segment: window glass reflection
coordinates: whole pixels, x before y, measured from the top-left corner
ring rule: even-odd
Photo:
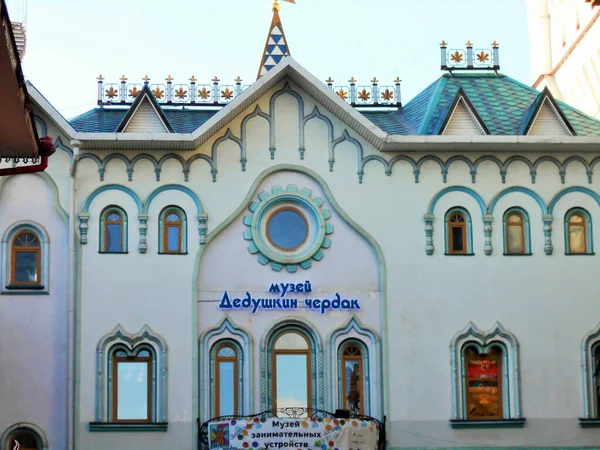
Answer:
[[[236,387],[235,378],[235,362],[220,362],[219,365],[219,409],[219,416],[229,415],[233,415],[236,413],[235,408],[235,391]]]
[[[307,385],[308,387],[308,355],[304,354],[278,354],[276,357],[276,391],[275,395],[277,408],[294,407],[309,407]]]
[[[117,367],[117,420],[145,420],[149,419],[148,414],[148,362],[143,361],[141,362],[118,362]]]

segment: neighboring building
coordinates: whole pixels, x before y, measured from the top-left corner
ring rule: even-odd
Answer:
[[[0,179],[0,229],[2,233],[0,317],[0,450],[21,446],[34,449],[198,449],[199,424],[217,416],[254,414],[268,409],[301,406],[333,411],[341,409],[385,420],[388,448],[465,447],[592,447],[598,443],[600,342],[600,288],[595,282],[600,265],[595,249],[600,230],[599,122],[558,100],[547,90],[540,92],[498,72],[498,48],[451,50],[442,42],[443,75],[404,106],[400,102],[401,82],[339,85],[318,80],[291,57],[276,7],[257,81],[251,84],[172,80],[98,82],[98,107],[68,122],[29,84],[39,134],[54,138],[58,150],[46,173]]]
[[[540,90],[547,86],[556,98],[566,102],[593,117],[600,118],[600,0],[527,0],[528,7],[531,50],[531,66],[533,86]]]

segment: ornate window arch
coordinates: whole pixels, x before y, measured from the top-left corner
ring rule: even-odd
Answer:
[[[99,253],[128,253],[128,220],[127,213],[121,208],[114,205],[105,207],[100,216],[100,228]]]
[[[154,332],[146,325],[136,334],[129,334],[119,324],[111,333],[101,339],[96,350],[97,367],[96,394],[96,423],[90,424],[90,429],[101,428],[103,424],[124,423],[163,425],[166,431],[167,413],[167,345],[163,338]],[[131,410],[131,414],[124,412],[123,416],[134,415],[133,419],[120,417],[119,402],[119,389],[128,389],[125,401],[138,401]],[[130,375],[135,375],[137,379],[147,390],[147,397],[140,386],[130,386],[126,382]],[[146,398],[147,414],[145,418],[140,417],[141,408],[139,402],[143,402]]]
[[[472,225],[470,215],[466,209],[461,207],[453,207],[446,212],[444,221],[445,225],[445,237],[446,255],[473,255],[472,234]]]
[[[324,392],[323,355],[321,340],[316,331],[311,327],[298,320],[294,319],[279,323],[272,326],[265,335],[266,339],[261,342],[261,385],[263,410],[293,406],[307,407],[319,409],[323,407]],[[295,393],[288,387],[293,384],[302,388]],[[306,390],[302,389],[306,384]]]
[[[565,216],[565,254],[569,255],[586,254],[593,254],[592,222],[590,214],[585,209],[577,207],[568,210]]]
[[[213,344],[211,351],[211,377],[214,382],[211,392],[211,407],[212,417],[241,415],[243,398],[243,350],[237,341],[230,339],[222,339]]]
[[[526,211],[519,207],[515,207],[507,209],[503,215],[504,255],[531,255],[531,245],[530,232],[529,217]]]
[[[13,450],[15,447],[15,441],[18,442],[20,450],[49,450],[48,439],[42,429],[31,423],[22,422],[13,425],[4,431],[4,432],[0,438],[0,445],[2,450]]]
[[[163,208],[159,217],[159,254],[187,254],[187,217],[184,210],[174,205]]]
[[[2,272],[5,277],[5,281],[2,285],[2,292],[13,294],[49,294],[49,239],[48,235],[41,225],[26,221],[20,221],[8,228],[3,237],[2,246],[4,256],[2,260],[3,268]]]
[[[525,419],[521,418],[519,351],[517,338],[507,331],[497,322],[490,331],[483,332],[470,322],[467,327],[456,335],[451,343],[451,358],[453,401],[451,425],[455,428],[477,424],[488,426],[490,420],[504,420],[506,425],[523,426]]]
[[[582,342],[582,371],[584,391],[584,417],[579,421],[582,425],[590,421],[598,422],[600,418],[600,323],[596,328],[588,333],[584,338]]]

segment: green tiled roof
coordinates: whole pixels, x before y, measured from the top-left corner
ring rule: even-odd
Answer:
[[[531,116],[537,98],[539,100],[540,92],[505,75],[489,73],[464,73],[445,74],[412,99],[408,104],[399,110],[357,110],[365,117],[386,133],[397,135],[437,135],[460,88],[462,88],[491,134],[496,135],[520,135]],[[98,107],[69,121],[77,132],[115,132],[129,109],[118,107]],[[192,133],[219,111],[191,108],[170,108],[166,107],[161,109],[175,133]],[[600,122],[561,102],[556,102],[578,135],[600,135]]]

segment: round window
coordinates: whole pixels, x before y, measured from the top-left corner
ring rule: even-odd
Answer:
[[[266,228],[268,240],[273,245],[279,249],[285,251],[293,251],[299,248],[306,240],[308,236],[308,222],[301,212],[292,208],[283,208],[276,211],[269,217]]]

